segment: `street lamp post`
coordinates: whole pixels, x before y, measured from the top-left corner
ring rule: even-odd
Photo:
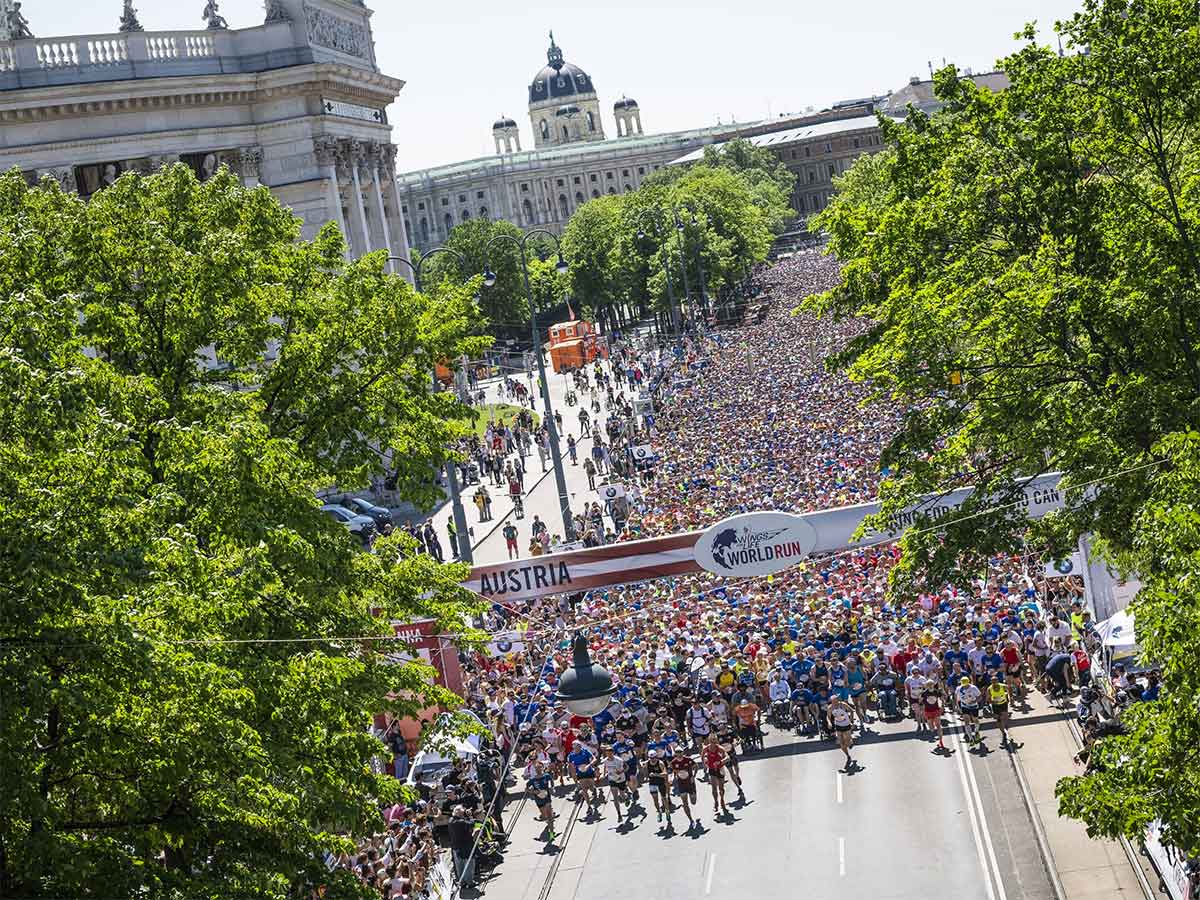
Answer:
[[[526,246],[529,239],[535,235],[545,235],[553,241],[558,252],[557,271],[561,274],[566,272],[568,267],[563,257],[558,238],[551,232],[545,229],[535,229],[518,238],[506,233],[495,234],[485,245],[484,255],[485,259],[484,285],[490,288],[496,284],[496,275],[488,266],[486,261],[493,244],[499,241],[512,242],[519,250],[527,302],[529,307],[533,348],[537,358],[546,425],[548,434],[565,540],[574,541],[575,535],[573,519],[567,490],[557,427],[555,421],[551,401],[535,307],[530,284]]]
[[[667,262],[670,257],[669,250],[664,254],[663,269],[666,281],[671,323],[673,334],[677,340],[679,336],[679,317],[676,307],[670,271],[670,267]],[[650,215],[656,237],[661,237],[662,233],[659,221],[653,210],[646,209],[642,211],[638,218],[639,228],[637,235],[640,240],[645,238],[646,234],[644,227],[641,223],[645,221],[646,216]]]
[[[689,313],[694,320],[694,312],[691,301],[686,254],[686,235],[685,226],[679,217],[677,208],[672,208],[672,213],[674,218],[676,230],[680,237],[680,257],[684,287],[684,301],[688,307]]]
[[[466,515],[462,502],[458,479],[457,464],[456,460],[448,460],[445,466],[458,544],[458,556],[461,561],[469,564],[473,563],[472,544],[468,530]],[[465,257],[456,250],[443,246],[418,255],[418,260],[415,264],[408,258],[396,256],[388,257],[389,262],[401,261],[412,269],[414,276],[414,287],[419,293],[422,289],[422,268],[426,260],[439,253],[449,253],[458,259],[460,267],[465,269],[466,263]],[[436,387],[437,378],[435,369],[432,376]]]
[[[617,690],[612,675],[603,667],[592,662],[588,649],[587,639],[582,632],[578,632],[573,641],[573,665],[562,674],[555,698],[564,703],[568,710],[576,715],[589,717],[600,714],[608,705],[610,696]]]

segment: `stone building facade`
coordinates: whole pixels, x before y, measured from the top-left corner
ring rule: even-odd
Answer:
[[[127,170],[150,171],[168,162],[182,161],[205,179],[222,164],[230,166],[247,185],[265,185],[303,221],[303,236],[310,239],[326,222],[335,221],[345,233],[352,257],[378,248],[406,256],[408,247],[394,162],[396,153],[385,111],[404,83],[377,70],[368,9],[356,0],[269,0],[264,23],[244,30],[214,26],[201,31],[123,31],[107,34],[0,41],[0,170],[19,168],[31,183],[47,176],[87,197]]]
[[[739,134],[737,126],[719,125],[662,134],[644,134],[638,101],[624,96],[612,105],[616,136],[606,134],[595,84],[583,69],[567,60],[551,34],[546,65],[535,74],[528,87],[528,113],[534,148],[522,151],[518,124],[512,117],[501,117],[492,125],[495,155],[398,175],[406,231],[414,245],[424,250],[443,242],[453,227],[477,217],[505,219],[523,228],[543,227],[558,233],[579,206],[595,197],[634,191],[650,173],[698,147]]]

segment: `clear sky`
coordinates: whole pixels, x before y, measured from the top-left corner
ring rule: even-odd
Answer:
[[[790,0],[689,0],[521,2],[369,0],[380,70],[407,82],[389,113],[401,171],[494,153],[490,124],[503,113],[517,120],[524,148],[533,146],[526,109],[528,84],[545,63],[550,28],[568,60],[590,74],[599,94],[606,133],[615,136],[611,105],[624,94],[639,100],[644,130],[657,132],[731,121],[748,121],[889,91],[946,60],[983,72],[1017,46],[1011,37],[1026,21],[1037,21],[1048,44],[1054,20],[1069,17],[1079,6],[1078,0],[908,0],[831,0],[801,3]],[[22,7],[36,36],[115,32],[122,0],[78,4],[78,0],[26,0]],[[134,0],[143,26],[150,31],[198,27],[205,0]],[[262,0],[224,0],[219,9],[234,29],[263,22]]]

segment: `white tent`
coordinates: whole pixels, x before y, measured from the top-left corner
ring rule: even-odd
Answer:
[[[425,749],[418,752],[412,762],[407,780],[408,784],[412,785],[432,774],[449,768],[452,759],[437,750],[446,750],[451,752],[454,758],[463,758],[478,755],[480,739],[477,734],[470,734],[464,738],[448,734],[436,741],[438,749]],[[442,713],[430,730],[430,736],[451,728],[454,715],[468,718],[480,727],[484,727],[476,715],[469,710],[460,710],[456,714]],[[426,744],[431,740],[427,735]]]
[[[1098,623],[1096,629],[1103,642],[1104,646],[1112,648],[1131,648],[1137,645],[1134,617],[1126,610],[1121,610],[1105,621]]]

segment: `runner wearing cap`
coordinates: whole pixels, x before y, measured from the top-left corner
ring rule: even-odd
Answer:
[[[964,730],[969,744],[981,743],[982,739],[980,735],[978,717],[982,695],[977,686],[973,684],[969,676],[963,675],[959,680],[959,684],[955,692],[959,713],[964,721]]]
[[[555,838],[551,790],[553,778],[541,761],[532,756],[524,774],[527,787],[534,801],[538,811],[537,821],[543,821],[547,823],[547,832],[551,841]]]
[[[1009,737],[1007,732],[1009,717],[1009,692],[1002,675],[996,674],[988,690],[988,698],[999,727],[1001,731],[1001,746],[1006,746],[1009,742]]]
[[[646,772],[646,777],[650,794],[656,810],[658,820],[661,824],[665,813],[669,828],[671,824],[671,804],[669,792],[670,768],[658,750],[651,749],[647,751]]]

